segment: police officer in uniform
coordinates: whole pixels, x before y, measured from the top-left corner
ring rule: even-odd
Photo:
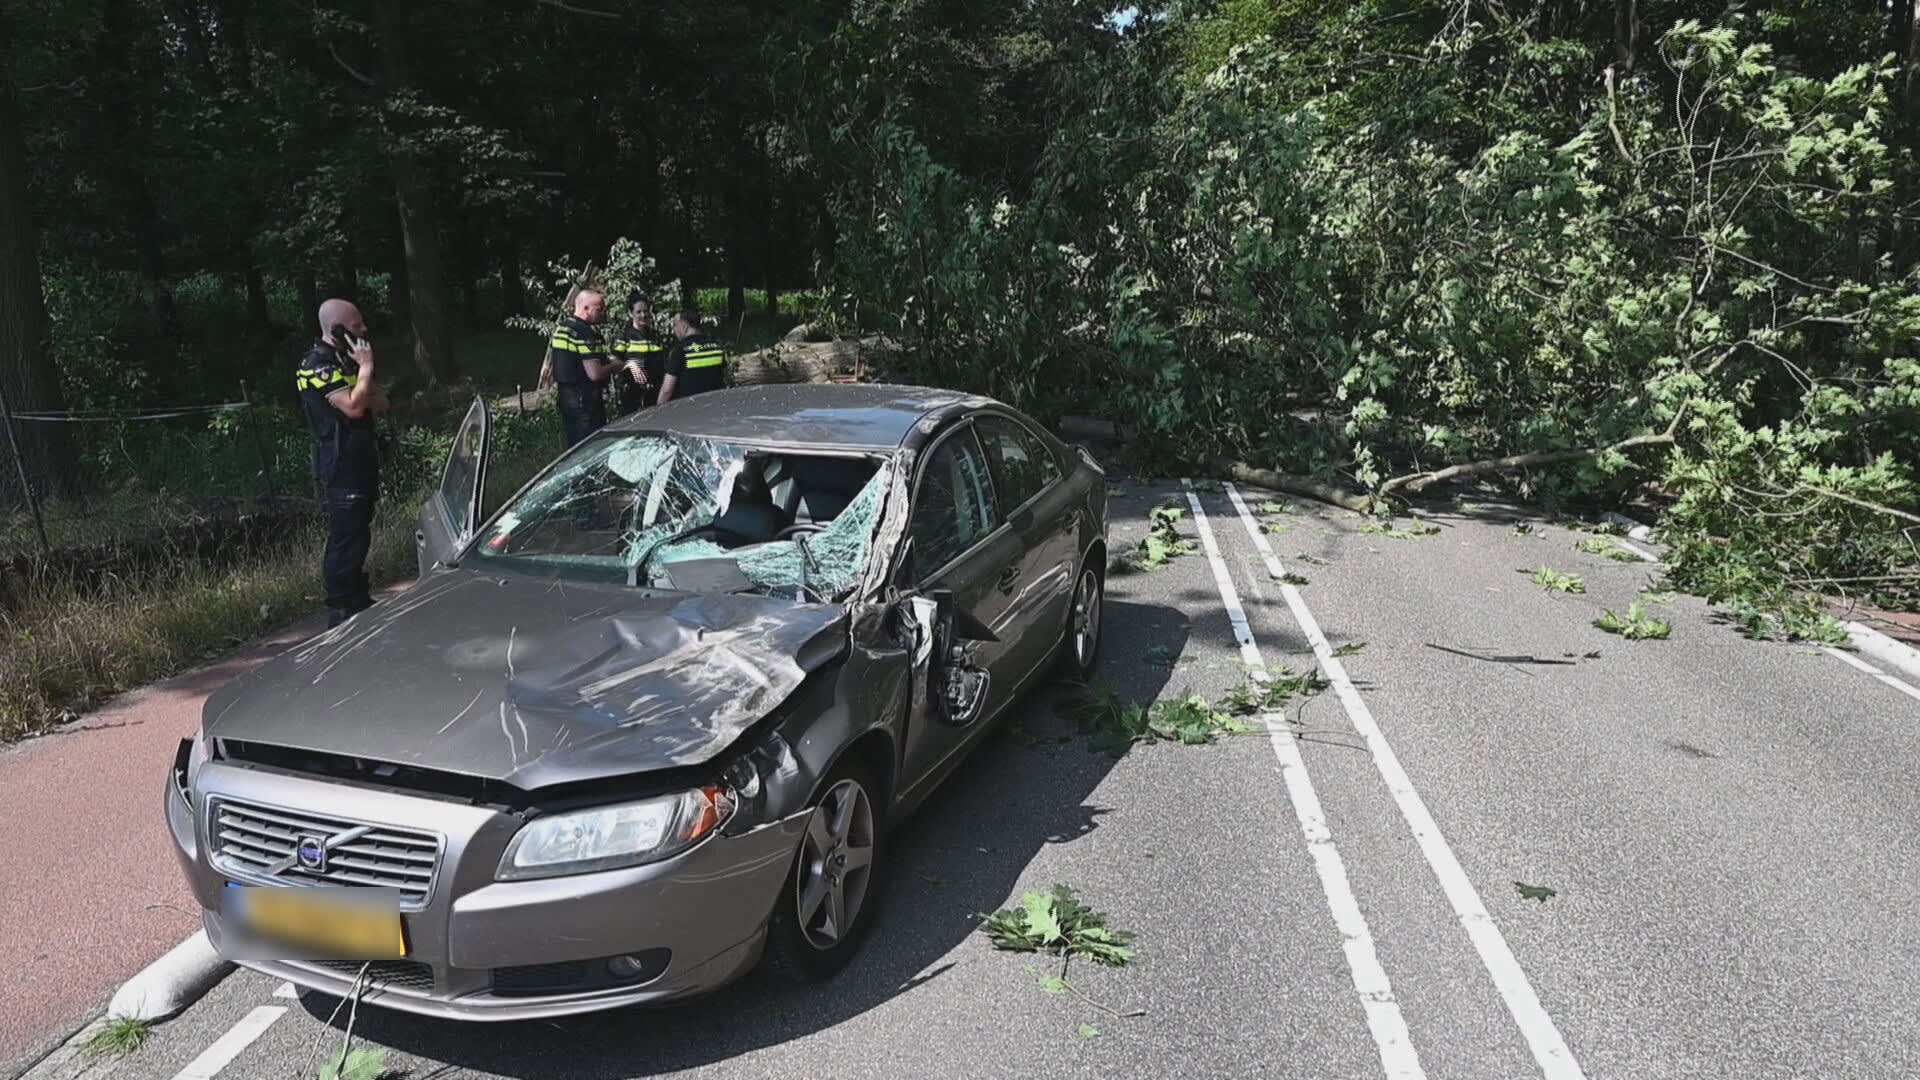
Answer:
[[[700,312],[689,309],[677,313],[673,328],[676,340],[665,357],[664,374],[658,400],[663,404],[674,399],[723,388],[726,383],[725,351],[716,340],[701,329]]]
[[[613,359],[621,365],[613,378],[616,416],[625,416],[656,403],[664,372],[666,347],[655,331],[650,302],[637,292],[629,297],[629,324],[622,327],[612,344]]]
[[[321,335],[302,360],[295,378],[302,412],[316,440],[314,467],[327,515],[327,538],[321,566],[330,628],[372,605],[370,583],[365,569],[378,490],[378,461],[374,415],[390,407],[386,395],[375,382],[375,361],[364,318],[355,305],[343,299],[328,299],[318,310]]]
[[[550,341],[553,377],[557,386],[556,399],[562,420],[564,445],[571,448],[606,423],[605,389],[614,367],[606,356],[599,326],[605,321],[606,309],[603,293],[583,288],[575,296],[573,313],[559,322]]]

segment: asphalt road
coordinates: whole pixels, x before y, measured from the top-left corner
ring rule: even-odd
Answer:
[[[1258,734],[1195,747],[1159,744],[1116,756],[1090,749],[1042,696],[1030,701],[899,835],[883,915],[855,963],[829,985],[798,992],[754,979],[698,1004],[549,1023],[464,1027],[361,1007],[352,1034],[412,1080],[477,1077],[616,1079],[657,1075],[881,1077],[1872,1077],[1920,1076],[1912,973],[1920,968],[1920,783],[1920,703],[1816,648],[1747,641],[1694,599],[1648,605],[1673,625],[1669,641],[1627,641],[1590,625],[1645,590],[1657,569],[1574,551],[1580,532],[1541,523],[1525,534],[1497,507],[1438,513],[1439,534],[1405,538],[1362,532],[1353,517],[1303,505],[1264,534],[1292,588],[1276,578],[1227,492],[1198,493],[1207,520],[1181,522],[1203,550],[1111,582],[1102,679],[1135,700],[1229,690],[1253,659],[1298,672],[1317,663],[1304,621],[1317,623],[1348,682],[1290,707],[1281,737]],[[243,970],[125,1059],[50,1058],[30,1078],[312,1078],[347,1026],[333,998],[276,998],[276,983]],[[1057,882],[1138,934],[1139,959],[1126,969],[1074,969],[1079,995],[1046,993],[1029,958],[993,951],[975,917]],[[1116,546],[1141,536],[1147,509],[1179,488],[1131,484],[1116,508]],[[259,1033],[216,1072],[189,1066],[236,1029]],[[1585,595],[1546,593],[1528,578],[1541,565],[1584,576]]]

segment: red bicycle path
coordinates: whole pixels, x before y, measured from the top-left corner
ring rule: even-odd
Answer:
[[[218,687],[324,629],[324,617],[298,622],[208,666],[127,694],[72,724],[0,752],[0,957],[0,1077],[16,1077],[99,1013],[120,984],[200,928],[200,917],[174,859],[161,799],[178,741],[196,732],[205,698]]]

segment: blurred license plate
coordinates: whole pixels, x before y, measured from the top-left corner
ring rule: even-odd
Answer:
[[[331,887],[271,887],[230,884],[226,892],[226,914],[251,936],[353,960],[399,959],[407,954],[398,906],[398,891],[390,889]]]

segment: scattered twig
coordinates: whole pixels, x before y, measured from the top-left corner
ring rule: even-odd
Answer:
[[[623,17],[617,13],[579,7],[561,0],[535,0],[536,3],[551,7],[570,13],[614,20],[618,20]]]
[[[357,70],[342,57],[337,48],[332,42],[327,42],[328,53],[341,68],[356,80],[365,86],[372,87],[376,85],[374,80]]]

